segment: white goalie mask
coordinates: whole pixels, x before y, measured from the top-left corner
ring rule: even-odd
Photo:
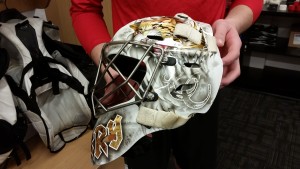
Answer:
[[[98,120],[94,128],[92,143],[92,159],[95,164],[101,165],[109,162],[121,156],[136,142],[142,137],[148,134],[156,131],[176,128],[183,125],[196,113],[206,113],[211,106],[218,92],[222,75],[223,65],[210,24],[195,21],[185,14],[178,14],[173,17],[159,16],[145,18],[133,21],[120,29],[114,36],[111,42],[106,44],[103,48],[94,87],[92,92],[94,112]]]

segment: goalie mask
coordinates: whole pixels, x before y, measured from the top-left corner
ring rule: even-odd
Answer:
[[[169,129],[173,129],[185,124],[196,113],[206,113],[211,106],[215,98],[218,91],[222,75],[222,62],[210,24],[195,21],[185,14],[178,14],[173,17],[158,16],[140,19],[132,22],[123,27],[116,33],[111,42],[106,44],[103,48],[94,87],[92,92],[94,113],[98,119],[93,131],[92,144],[92,159],[95,164],[101,165],[109,162],[123,155],[136,142],[142,137],[156,131]]]

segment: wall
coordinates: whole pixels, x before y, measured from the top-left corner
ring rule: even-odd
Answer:
[[[68,43],[80,45],[80,44],[77,38],[73,29],[72,24],[71,18],[69,13],[70,5],[71,7],[71,3],[70,1],[60,0],[51,0],[49,6],[45,9],[46,13],[47,19],[51,21],[60,28],[60,36],[62,41]],[[110,4],[111,6],[111,1],[105,1],[103,2],[104,8],[104,18],[107,24],[110,31],[110,33],[112,33],[111,12],[110,8],[111,10]]]
[[[48,6],[49,2],[49,0],[6,0],[6,3],[7,7],[10,8],[15,8],[22,12],[27,11],[34,10],[32,9],[39,8],[44,8]],[[0,10],[2,10],[6,9],[5,2],[4,0],[1,0],[0,3]]]

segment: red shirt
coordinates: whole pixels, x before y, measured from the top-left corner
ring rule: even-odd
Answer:
[[[112,0],[112,8],[113,28],[115,32],[128,23],[134,20],[151,16],[173,16],[177,13],[185,13],[195,20],[212,24],[216,19],[225,18],[226,0],[154,0]],[[98,44],[110,41],[111,38],[107,30],[103,17],[101,0],[72,0],[72,6],[70,9],[74,29],[81,44],[88,53]],[[253,20],[256,20],[262,8],[262,0],[237,0],[230,6],[233,7],[241,4],[246,5],[252,9],[254,16]]]

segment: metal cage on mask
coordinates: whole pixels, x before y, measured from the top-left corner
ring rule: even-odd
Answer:
[[[92,101],[95,115],[97,116],[103,113],[121,108],[127,106],[134,104],[138,104],[144,101],[153,101],[157,100],[157,94],[153,92],[149,92],[151,85],[148,85],[145,89],[138,90],[142,88],[139,87],[146,73],[146,67],[144,61],[145,57],[150,53],[156,57],[158,62],[150,79],[149,84],[151,84],[153,81],[158,68],[162,64],[169,64],[167,59],[163,57],[164,51],[162,47],[158,45],[152,44],[153,45],[146,44],[142,44],[137,42],[131,41],[113,41],[104,45],[101,56],[102,58],[99,63],[95,82],[94,87],[92,91]],[[128,45],[132,45],[141,47],[146,50],[142,57],[138,60],[134,58],[122,55],[122,51],[129,47]],[[121,49],[115,54],[107,57],[109,48],[116,45],[122,45]],[[116,100],[109,100],[109,98],[115,96],[116,93],[119,98]],[[110,82],[106,83],[107,78],[110,78]],[[134,97],[134,101],[128,101]],[[126,65],[126,62],[131,64],[133,65]]]

